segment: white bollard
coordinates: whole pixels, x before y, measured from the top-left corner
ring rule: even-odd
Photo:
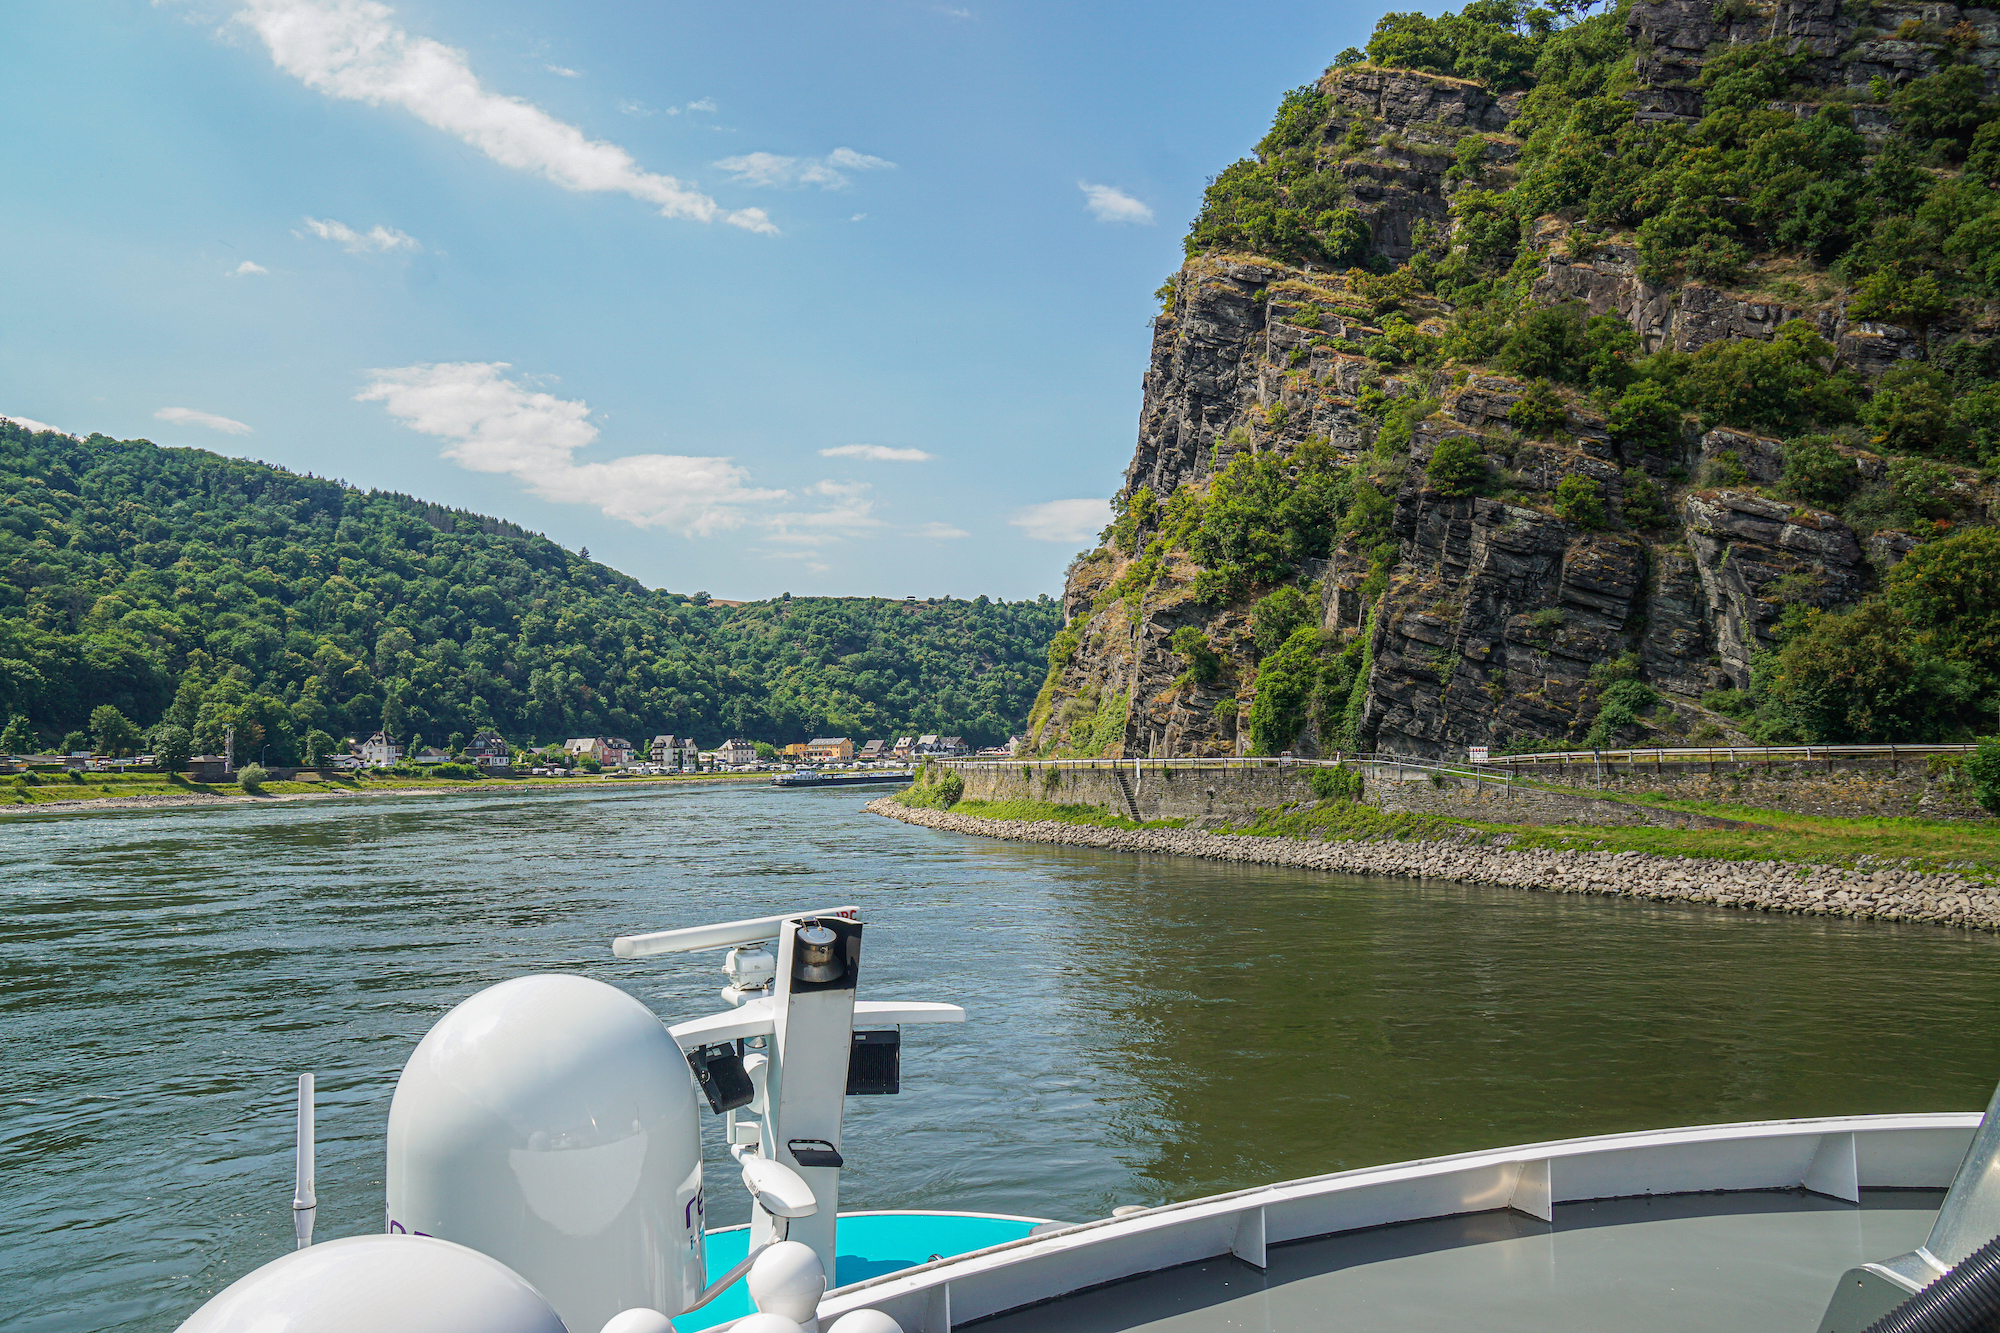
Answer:
[[[758,1257],[747,1276],[749,1293],[758,1312],[783,1317],[810,1333],[817,1333],[817,1305],[826,1288],[825,1271],[812,1248],[798,1241],[783,1241],[773,1244]],[[735,1329],[747,1332],[748,1326],[740,1320]]]
[[[637,1307],[620,1312],[603,1326],[600,1333],[676,1333],[669,1317],[654,1309],[643,1307]]]
[[[851,1312],[843,1316],[827,1329],[825,1333],[903,1333],[901,1326],[895,1319],[878,1310],[866,1309]]]

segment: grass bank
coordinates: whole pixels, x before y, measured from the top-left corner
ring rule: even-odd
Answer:
[[[1219,832],[1320,841],[1367,839],[1430,841],[1474,835],[1518,849],[1590,850],[1742,861],[1781,861],[1848,866],[1893,862],[1926,871],[1953,871],[1982,880],[2000,879],[2000,821],[1929,821],[1910,818],[1843,818],[1795,814],[1765,808],[1710,802],[1649,800],[1644,803],[1765,825],[1765,829],[1696,829],[1514,825],[1385,812],[1360,804],[1333,802],[1258,812],[1255,819],[1222,828]]]
[[[1763,829],[1694,829],[1520,825],[1391,812],[1354,802],[1330,800],[1258,811],[1253,818],[1214,829],[1218,833],[1308,841],[1475,842],[1524,850],[1634,852],[1725,861],[1782,861],[1846,867],[1892,864],[1929,872],[1952,871],[1983,881],[2000,881],[2000,821],[1929,821],[1911,818],[1836,818],[1711,802],[1650,800],[1645,803],[1764,825]],[[1123,830],[1183,828],[1188,821],[1177,819],[1136,822],[1098,805],[1062,805],[1033,801],[960,800],[948,777],[932,785],[915,785],[891,799],[904,806],[1018,823],[1047,822]]]

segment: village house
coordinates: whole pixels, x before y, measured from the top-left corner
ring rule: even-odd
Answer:
[[[887,740],[871,739],[863,747],[857,757],[865,761],[872,761],[887,758],[890,752],[890,744]]]
[[[917,757],[964,757],[971,752],[961,737],[926,734],[918,737],[910,752]]]
[[[897,738],[890,752],[892,757],[899,759],[907,759],[913,756],[917,738],[906,736]]]
[[[506,739],[493,731],[479,731],[465,748],[464,752],[468,761],[485,770],[509,769],[511,765],[511,749]]]
[[[755,764],[758,758],[754,742],[745,739],[731,738],[715,751],[718,766],[726,768],[746,767]]]
[[[390,767],[403,756],[403,748],[393,742],[383,732],[378,731],[354,748],[365,765],[373,767]]]
[[[698,771],[700,766],[700,751],[698,745],[690,738],[671,735],[658,735],[653,738],[650,748],[650,758],[653,765],[674,772],[685,772]]]
[[[854,748],[852,740],[846,737],[823,737],[810,740],[806,750],[806,758],[810,761],[826,762],[831,761],[849,761],[854,757]]]
[[[626,766],[632,761],[633,747],[630,741],[616,737],[585,737],[567,740],[564,745],[565,752],[578,760],[587,757],[595,758],[601,766],[608,768]]]
[[[803,761],[806,757],[808,746],[803,742],[789,744],[781,748],[779,752],[780,758],[789,761]]]
[[[417,764],[431,765],[444,763],[450,760],[450,753],[435,747],[426,747],[408,756],[410,761]]]

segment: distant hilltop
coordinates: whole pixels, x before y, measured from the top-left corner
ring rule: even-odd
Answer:
[[[226,727],[235,727],[238,758],[299,764],[308,735],[422,737],[434,746],[489,730],[530,749],[582,735],[757,734],[778,743],[841,732],[883,735],[950,730],[981,746],[1002,742],[1023,725],[1061,616],[1047,596],[1032,601],[805,597],[739,602],[648,590],[636,580],[505,521],[195,450],[37,430],[0,422],[0,751],[26,752],[88,742],[93,711],[109,706],[141,734],[163,723],[187,730],[196,753],[220,753]]]

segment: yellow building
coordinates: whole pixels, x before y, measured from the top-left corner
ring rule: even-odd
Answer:
[[[814,761],[851,761],[854,754],[854,747],[851,738],[841,737],[839,738],[814,738],[805,748],[805,758]]]

